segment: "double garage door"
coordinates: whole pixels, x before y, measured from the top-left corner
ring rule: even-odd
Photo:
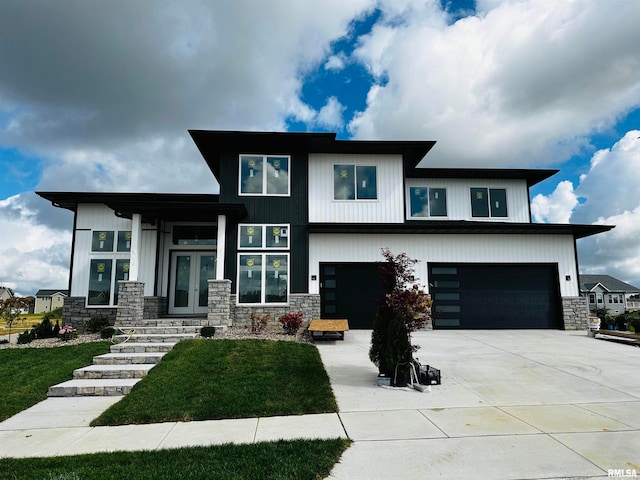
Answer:
[[[550,264],[429,264],[429,283],[433,301],[434,329],[519,329],[562,328],[557,265]],[[348,318],[351,329],[372,329],[377,305],[385,293],[380,284],[376,263],[354,264],[321,264],[321,306],[323,318]]]

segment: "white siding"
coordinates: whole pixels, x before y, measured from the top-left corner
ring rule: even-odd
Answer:
[[[309,222],[372,223],[403,223],[404,217],[403,168],[401,155],[322,154],[309,154]],[[377,165],[377,200],[357,200],[337,201],[333,199],[333,164]]]
[[[129,258],[129,252],[115,252],[115,247],[113,252],[91,252],[92,230],[131,231],[131,220],[117,217],[112,210],[104,205],[96,204],[82,204],[78,206],[75,237],[75,248],[74,252],[72,282],[70,296],[86,296],[88,291],[89,271],[91,258],[120,259]],[[139,280],[145,283],[144,295],[149,296],[154,295],[155,277],[156,245],[157,234],[154,226],[143,224],[141,257]],[[114,242],[117,241],[117,234],[115,234]]]
[[[394,254],[405,253],[410,257],[420,260],[415,269],[416,275],[424,286],[428,285],[427,262],[475,263],[549,263],[558,264],[559,283],[561,296],[578,296],[578,276],[575,263],[574,241],[571,235],[456,235],[452,234],[442,235],[379,235],[311,234],[310,239],[310,276],[315,275],[318,280],[310,282],[310,293],[319,293],[319,262],[375,262],[382,261],[381,248],[389,247]],[[569,282],[565,278],[566,274],[570,276]]]
[[[462,220],[530,223],[529,204],[529,194],[526,181],[522,180],[453,179],[407,179],[407,187],[405,193],[407,207],[406,218],[410,220],[409,187],[423,187],[446,188],[447,202],[447,217],[434,217],[434,219],[445,220]],[[486,218],[472,217],[470,191],[471,187],[506,188],[507,202],[507,211],[508,217]],[[412,220],[425,220],[425,218],[414,219]]]

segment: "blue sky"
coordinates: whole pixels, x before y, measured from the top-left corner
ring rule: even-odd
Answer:
[[[327,0],[320,2],[238,0],[234,2],[170,2],[149,0],[98,2],[6,0],[0,3],[0,66],[0,221],[0,283],[28,295],[40,288],[62,288],[67,282],[72,216],[35,197],[33,190],[202,192],[214,193],[218,188],[188,135],[187,129],[209,129],[336,132],[341,139],[437,140],[423,166],[498,168],[555,168],[561,172],[531,190],[533,220],[554,223],[604,223],[618,226],[611,233],[578,242],[580,266],[584,273],[607,273],[640,286],[640,188],[640,64],[638,58],[640,3],[629,0],[476,0]]]

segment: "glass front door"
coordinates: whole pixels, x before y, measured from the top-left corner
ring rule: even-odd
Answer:
[[[215,279],[216,265],[216,257],[215,252],[173,252],[171,258],[169,309],[169,314],[206,314],[208,302],[208,280]]]

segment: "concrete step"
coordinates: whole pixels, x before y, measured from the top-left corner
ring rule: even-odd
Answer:
[[[149,352],[145,353],[111,353],[95,356],[93,360],[93,365],[125,365],[148,364],[157,364],[165,354],[165,352]]]
[[[143,327],[159,327],[182,326],[189,326],[200,327],[206,324],[207,322],[206,318],[162,318],[160,319],[144,319],[137,321],[134,323],[120,324],[116,324],[116,327],[126,328],[126,326]]]
[[[147,375],[150,370],[156,365],[154,364],[136,364],[134,365],[93,365],[74,370],[73,375],[73,379],[121,379],[142,378]]]
[[[147,353],[151,352],[155,353],[162,352],[168,352],[174,347],[176,343],[167,342],[163,343],[156,342],[154,343],[146,343],[126,342],[113,345],[110,348],[111,353]]]
[[[129,379],[97,379],[87,380],[81,379],[71,380],[49,387],[47,394],[48,397],[63,397],[86,396],[112,396],[125,395],[129,393],[135,384],[141,380],[140,378],[133,378]]]
[[[194,339],[199,335],[195,333],[176,333],[172,334],[143,334],[121,335],[114,335],[113,340],[117,342],[138,343],[176,343],[183,340]]]
[[[119,331],[115,333],[119,335],[122,334],[126,335],[131,334],[139,335],[146,334],[160,334],[164,335],[185,334],[194,334],[199,335],[201,327],[199,326],[121,326]]]

